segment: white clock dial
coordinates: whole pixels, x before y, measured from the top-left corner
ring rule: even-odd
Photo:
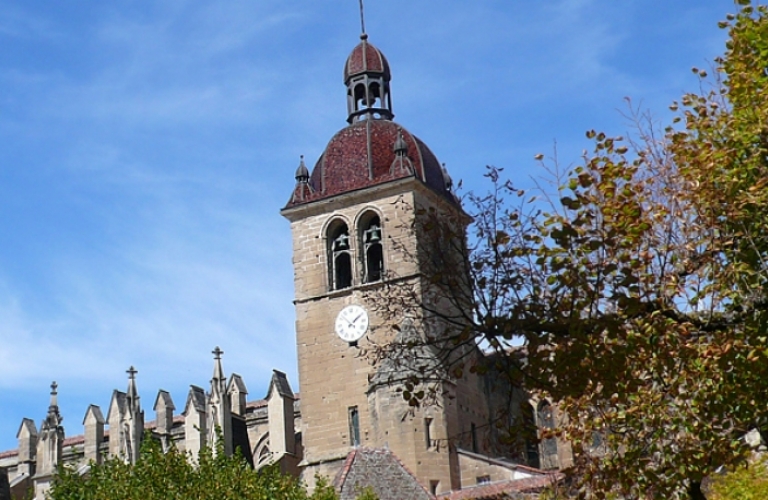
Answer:
[[[367,312],[362,306],[356,305],[349,305],[342,309],[337,316],[335,324],[335,330],[338,336],[343,340],[347,342],[355,342],[362,338],[366,333],[369,325],[369,320]]]

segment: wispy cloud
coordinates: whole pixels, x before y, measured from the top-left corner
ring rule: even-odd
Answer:
[[[124,389],[128,365],[136,365],[146,409],[158,388],[169,389],[180,407],[190,383],[205,385],[210,377],[212,347],[223,347],[225,368],[244,375],[254,398],[262,396],[272,368],[285,369],[297,390],[290,233],[278,210],[287,200],[300,153],[311,166],[335,131],[345,126],[346,108],[341,68],[359,33],[356,3],[268,0],[219,3],[190,0],[165,0],[151,4],[59,3],[46,6],[12,1],[0,7],[0,108],[0,450],[12,446],[21,417],[43,418],[50,380],[59,380],[68,433],[80,433],[79,421],[88,403],[107,405],[112,388]],[[518,180],[528,175],[534,153],[548,150],[556,137],[565,157],[576,158],[584,145],[584,128],[623,126],[615,110],[626,94],[666,103],[690,80],[689,66],[720,51],[711,8],[656,1],[642,5],[592,0],[544,2],[461,1],[390,0],[366,3],[370,41],[383,49],[392,64],[394,106],[398,121],[425,140],[456,178],[482,188],[480,174],[486,162],[508,167]]]

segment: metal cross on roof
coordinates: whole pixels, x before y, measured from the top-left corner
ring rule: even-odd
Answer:
[[[130,368],[125,372],[129,374],[129,379],[133,380],[138,372],[134,367],[135,366],[130,366]]]
[[[216,346],[214,350],[212,352],[214,355],[216,360],[217,360],[221,359],[221,355],[225,352],[221,350],[219,346]]]

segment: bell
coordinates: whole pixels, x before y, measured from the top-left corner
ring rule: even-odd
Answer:
[[[334,240],[334,246],[335,250],[341,250],[348,249],[349,245],[348,244],[348,237],[346,234],[342,233]]]
[[[379,226],[373,225],[370,229],[365,232],[368,233],[368,242],[377,242],[381,240],[381,231]]]

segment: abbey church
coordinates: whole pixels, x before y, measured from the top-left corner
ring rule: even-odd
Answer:
[[[354,498],[358,485],[371,485],[381,499],[433,499],[506,498],[538,491],[549,484],[570,459],[568,444],[554,438],[509,442],[500,436],[499,416],[518,412],[535,427],[554,427],[555,411],[544,401],[531,401],[522,389],[500,385],[493,375],[468,373],[431,380],[433,402],[415,407],[403,396],[401,380],[411,367],[397,359],[383,359],[376,363],[362,352],[435,329],[434,322],[424,316],[385,314],[374,303],[392,283],[405,284],[430,311],[453,307],[426,292],[424,262],[431,257],[420,254],[424,237],[419,219],[426,213],[444,214],[446,220],[468,220],[454,192],[450,176],[427,145],[394,120],[390,64],[364,33],[344,64],[344,84],[347,97],[346,126],[333,136],[310,171],[302,159],[295,175],[295,185],[281,214],[290,222],[293,243],[296,331],[300,394],[295,393],[285,374],[275,369],[264,399],[250,399],[242,376],[225,373],[222,349],[214,348],[211,387],[190,386],[188,394],[174,396],[161,390],[153,400],[154,417],[146,418],[135,369],[129,368],[126,391],[114,390],[107,412],[93,405],[83,411],[83,430],[66,435],[57,403],[57,385],[52,383],[49,408],[40,425],[28,417],[19,422],[18,448],[0,453],[0,469],[5,469],[13,498],[24,498],[31,490],[37,499],[43,498],[59,464],[67,464],[87,475],[90,465],[111,456],[135,463],[143,439],[156,438],[165,449],[174,446],[189,453],[192,460],[221,433],[226,454],[239,448],[254,467],[277,462],[283,472],[299,476],[312,488],[316,473],[330,478],[343,499]],[[425,348],[422,357],[437,367],[444,361]],[[476,346],[467,356],[485,356]],[[460,266],[444,270],[460,274]]]

